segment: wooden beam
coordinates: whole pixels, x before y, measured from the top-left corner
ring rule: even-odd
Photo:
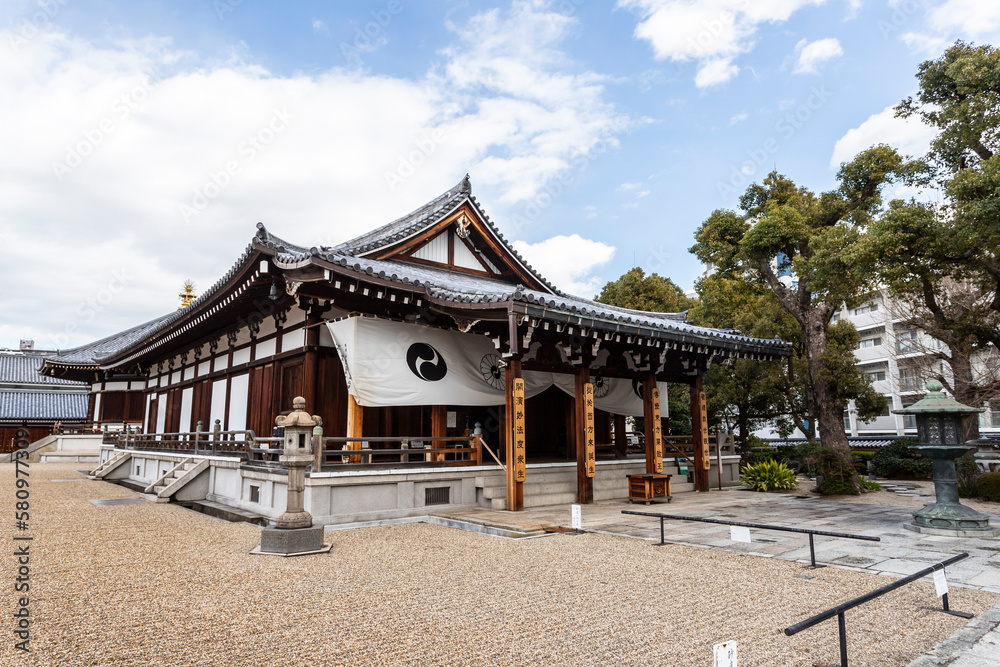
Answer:
[[[659,392],[655,375],[651,374],[645,377],[643,381],[643,390],[645,441],[646,469],[647,474],[661,474],[663,470],[662,460],[663,456],[661,412]]]
[[[711,465],[711,460],[709,454],[709,436],[708,431],[707,408],[702,376],[699,375],[690,386],[692,424],[692,441],[694,452],[694,472],[695,490],[701,492],[709,492],[709,472]]]
[[[431,437],[445,437],[447,434],[447,406],[443,405],[436,405],[431,407]],[[437,441],[432,441],[432,449],[447,447],[448,443]],[[431,460],[434,461],[441,461],[445,460],[444,454],[433,454]]]
[[[515,431],[518,422],[516,415],[518,408],[523,412],[525,405],[515,406],[514,388],[516,379],[521,379],[521,363],[519,359],[508,359],[508,363],[505,373],[505,396],[506,394],[504,441],[505,459],[507,463],[506,477],[507,497],[507,509],[511,511],[518,511],[523,509],[523,480],[518,481],[518,466],[515,439]]]
[[[347,399],[348,403],[347,408],[347,422],[346,437],[363,437],[363,427],[364,411],[363,406],[359,405],[353,395],[348,394]],[[347,449],[361,449],[363,444],[359,441],[347,443]],[[350,458],[350,463],[356,463],[361,461],[361,456],[355,456]]]
[[[588,453],[593,454],[593,447],[588,447],[588,436],[591,444],[596,434],[594,433],[592,384],[589,395],[587,389],[590,382],[590,375],[589,368],[579,368],[575,375],[575,429],[578,493],[578,502],[582,504],[592,503],[594,499],[593,484],[593,477],[588,474]],[[589,396],[591,403],[588,420],[587,400]]]

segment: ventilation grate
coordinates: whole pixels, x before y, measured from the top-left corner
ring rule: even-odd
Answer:
[[[425,488],[425,505],[445,505],[450,504],[450,492],[451,488],[446,486],[447,487],[433,487]]]

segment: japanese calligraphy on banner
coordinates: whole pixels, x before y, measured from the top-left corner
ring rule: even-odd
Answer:
[[[514,437],[514,460],[515,480],[519,483],[523,483],[526,477],[525,466],[525,387],[524,380],[516,377],[513,381],[513,398],[514,418],[512,426]]]
[[[586,459],[586,463],[585,468],[587,477],[594,477],[596,472],[595,426],[594,403],[594,389],[593,384],[588,382],[584,386],[584,400]]]
[[[650,399],[653,419],[652,429],[653,437],[654,472],[661,475],[663,471],[663,454],[662,425],[660,403],[660,391],[658,387],[654,387],[652,391],[652,395]]]
[[[699,391],[700,418],[701,428],[700,430],[701,442],[697,443],[701,450],[702,467],[705,471],[711,469],[711,462],[709,448],[709,440],[706,397],[704,391]]]

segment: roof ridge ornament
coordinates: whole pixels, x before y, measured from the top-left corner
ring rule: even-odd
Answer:
[[[460,192],[464,194],[471,194],[472,190],[470,175],[467,172],[461,183]]]

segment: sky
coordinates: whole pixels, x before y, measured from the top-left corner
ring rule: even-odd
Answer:
[[[259,220],[275,235],[304,246],[334,245],[403,215],[452,187],[469,172],[477,200],[521,254],[562,290],[587,298],[634,266],[664,275],[688,291],[704,269],[688,251],[698,226],[717,209],[738,209],[739,195],[773,169],[818,192],[835,186],[838,165],[874,143],[887,142],[908,155],[921,155],[933,134],[924,126],[894,118],[892,107],[916,91],[916,68],[958,40],[995,44],[1000,36],[1000,3],[990,0],[542,0],[483,2],[386,0],[273,3],[260,0],[0,0],[0,348],[30,337],[40,349],[66,349],[107,336],[176,309],[183,281],[193,280],[199,293],[220,279],[249,244]]]

